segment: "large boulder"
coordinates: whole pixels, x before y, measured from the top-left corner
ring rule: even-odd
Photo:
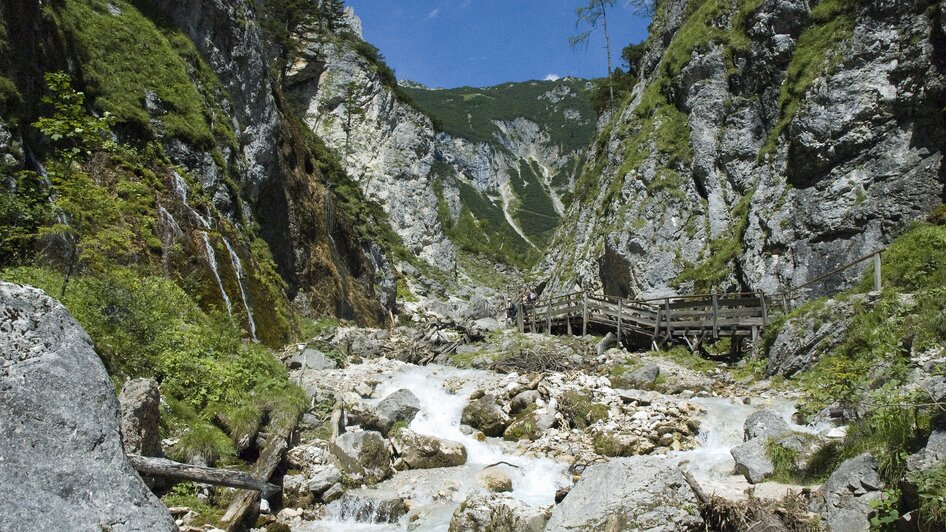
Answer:
[[[763,481],[771,476],[775,471],[774,465],[772,461],[766,453],[766,444],[767,438],[761,437],[757,437],[731,448],[730,452],[735,462],[735,471],[743,476],[751,483],[755,484]]]
[[[495,437],[502,436],[506,427],[509,423],[510,419],[498,404],[495,397],[489,393],[471,401],[468,404],[463,410],[461,416],[461,423],[472,427],[481,431],[486,435]]]
[[[605,463],[590,466],[560,504],[554,507],[546,530],[623,530],[627,529],[666,532],[686,530],[702,530],[703,521],[697,509],[697,500],[674,459],[660,456],[638,456],[627,458],[618,458]]]
[[[829,299],[821,306],[813,307],[809,312],[789,318],[778,332],[770,348],[765,372],[767,376],[777,376],[788,377],[810,368],[824,355],[836,347],[844,340],[854,314],[854,305],[853,301]]]
[[[769,410],[760,410],[751,414],[746,420],[744,424],[744,441],[748,441],[754,438],[761,437],[777,437],[792,432],[787,422],[783,420],[781,416]]]
[[[376,483],[387,477],[391,471],[390,463],[391,459],[391,454],[388,441],[377,431],[362,431],[358,432],[345,432],[328,445],[336,465],[341,471],[353,475],[361,476],[369,483]]]
[[[158,383],[153,379],[133,379],[125,383],[119,396],[121,440],[126,453],[157,457],[162,455],[159,421],[160,411],[160,393]]]
[[[485,494],[473,493],[464,500],[454,512],[449,528],[449,532],[540,532],[546,529],[546,524],[549,518],[549,513],[547,509],[539,507],[532,507],[508,495],[495,493]]]
[[[151,493],[125,457],[120,437],[119,404],[104,366],[94,350],[90,338],[62,306],[38,289],[0,282],[0,419],[0,498],[4,499],[3,524],[21,530],[77,530],[150,531],[176,530],[174,520],[158,499]]]
[[[833,472],[821,488],[820,497],[815,504],[817,510],[821,515],[829,531],[836,532],[856,532],[870,529],[869,516],[873,511],[871,502],[881,498],[884,484],[879,476],[875,459],[870,454],[863,454],[844,462]]]
[[[490,466],[480,471],[476,476],[476,480],[479,485],[491,492],[509,492],[513,490],[513,485],[512,480],[508,473],[498,466]]]
[[[426,469],[442,467],[452,467],[465,464],[467,459],[467,453],[465,448],[461,443],[426,435],[419,434],[407,429],[402,429],[392,435],[392,443],[400,461],[410,469]]]
[[[295,355],[289,360],[289,369],[318,370],[334,369],[337,368],[337,362],[326,355],[323,352],[313,348],[306,348]]]
[[[401,389],[385,397],[376,407],[375,412],[380,424],[378,430],[385,434],[389,432],[394,423],[399,422],[410,423],[420,410],[420,403],[417,397],[410,391],[406,389]]]

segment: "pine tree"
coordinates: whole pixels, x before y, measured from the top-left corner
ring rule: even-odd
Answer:
[[[346,9],[343,0],[321,0],[320,4],[320,19],[324,26],[329,31],[334,32],[346,26]]]

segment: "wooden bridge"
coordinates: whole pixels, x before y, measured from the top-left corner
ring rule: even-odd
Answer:
[[[554,329],[571,335],[580,330],[584,337],[590,324],[614,329],[619,341],[632,338],[654,344],[685,342],[691,346],[704,340],[725,338],[750,339],[756,344],[764,327],[770,322],[770,313],[787,313],[803,298],[805,290],[839,273],[868,260],[873,260],[874,291],[881,291],[881,250],[834,269],[802,285],[777,294],[766,294],[762,292],[688,295],[649,299],[628,299],[585,292],[576,292],[548,298],[533,305],[517,305],[517,324],[520,331],[544,332],[550,335]]]

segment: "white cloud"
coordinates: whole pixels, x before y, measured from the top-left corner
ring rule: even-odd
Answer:
[[[544,79],[544,80],[549,81],[556,81],[560,79],[562,77],[554,73],[549,73]]]
[[[440,8],[438,7],[429,12],[425,20],[430,20],[438,16],[440,11]]]

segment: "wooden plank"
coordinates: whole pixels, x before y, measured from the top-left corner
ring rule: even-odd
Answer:
[[[718,297],[714,292],[713,297],[713,335],[714,339],[719,339],[719,331],[718,324],[719,314]]]
[[[666,332],[668,337],[672,334],[671,319],[670,299],[665,299],[665,308],[664,306],[665,313],[666,325],[667,329]]]
[[[257,479],[268,480],[282,461],[284,455],[288,448],[288,440],[295,428],[297,420],[293,420],[278,432],[270,436],[258,460],[254,465],[252,473]],[[230,505],[222,518],[221,523],[227,532],[235,531],[256,502],[260,492],[248,490],[239,490],[234,496]]]
[[[518,328],[520,333],[524,333],[524,323],[523,306],[520,302],[516,304],[517,312],[517,320]]]
[[[588,297],[587,293],[583,293],[582,312],[582,337],[587,336],[587,332],[588,312],[587,307],[588,301]]]
[[[268,497],[280,491],[280,487],[260,480],[245,472],[233,470],[199,466],[177,462],[166,459],[129,454],[127,457],[132,466],[143,476],[166,478],[176,480],[182,480],[258,491],[263,493],[264,497]]]
[[[618,303],[617,326],[617,338],[619,345],[622,341],[622,329],[623,307],[623,300],[619,300]]]

